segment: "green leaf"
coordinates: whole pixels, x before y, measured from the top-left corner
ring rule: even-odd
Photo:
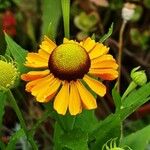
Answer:
[[[1,140],[0,142],[0,149],[2,150],[6,150],[5,145]]]
[[[137,90],[134,91],[122,101],[122,107],[127,107],[137,104],[144,101],[141,101],[145,99],[149,96],[150,96],[150,82],[146,84]]]
[[[14,149],[15,150],[15,145],[18,140],[22,137],[26,135],[25,134],[23,130],[24,129],[22,129],[18,130],[15,134],[12,135],[8,144],[6,148],[6,150],[13,150]]]
[[[148,126],[134,133],[133,133],[126,137],[122,139],[121,144],[123,146],[128,146],[134,150],[144,150],[150,141],[150,125],[148,125]]]
[[[61,139],[61,143],[60,143],[62,148],[60,149],[68,148],[66,149],[73,150],[88,150],[88,134],[79,129],[75,129],[71,131],[62,135],[60,138]]]
[[[43,12],[42,10],[43,14],[42,19],[43,21],[42,34],[45,35],[49,36],[51,39],[55,39],[56,38],[57,30],[59,23],[59,22],[61,15],[61,1],[59,0],[44,0],[42,1],[43,3],[43,8],[42,6]]]
[[[112,92],[112,96],[115,104],[116,110],[117,112],[120,108],[121,104],[121,97],[119,93],[117,92],[116,88],[113,88]]]
[[[93,149],[94,146],[94,149],[101,149],[102,145],[107,142],[110,138],[120,137],[119,133],[120,131],[120,126],[123,120],[124,120],[138,108],[145,103],[150,99],[150,83],[147,83],[147,84],[135,91],[134,91],[127,97],[122,101],[121,109],[114,114],[109,116],[105,120],[98,123],[98,124],[93,130],[90,134],[90,141],[95,141],[95,143],[93,144],[91,144]]]
[[[99,42],[102,43],[106,40],[112,35],[113,29],[113,23],[112,23],[108,31],[109,32],[105,34],[100,38]]]
[[[0,91],[0,129],[2,126],[3,117],[5,110],[4,110],[6,99],[7,97],[6,92]]]
[[[91,149],[96,149],[94,150],[101,149],[102,149],[102,147],[106,142],[112,138],[116,138],[117,137],[119,139],[121,135],[121,120],[119,116],[117,115],[108,115],[110,116],[105,119],[105,120],[100,122],[95,129],[96,130],[93,130],[90,134]],[[94,143],[91,142],[94,141]]]
[[[93,110],[84,110],[80,115],[76,116],[76,120],[74,126],[76,128],[80,128],[81,130],[89,133],[90,132],[94,129],[92,128],[95,128],[96,124],[97,126],[98,121],[95,115],[95,111]],[[88,129],[87,127],[88,124]]]
[[[5,51],[8,51],[17,63],[19,71],[22,73],[28,72],[26,71],[28,70],[24,65],[27,53],[27,51],[22,48],[16,43],[5,33],[5,39],[7,43],[7,50]]]

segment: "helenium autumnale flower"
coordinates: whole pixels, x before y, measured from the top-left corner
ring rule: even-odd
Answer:
[[[28,53],[25,65],[32,68],[39,68],[39,71],[31,71],[21,76],[22,79],[29,82],[26,85],[26,90],[36,97],[36,101],[44,103],[49,101],[54,98],[54,109],[60,114],[65,115],[68,109],[71,115],[75,115],[81,113],[83,109],[96,109],[97,105],[96,101],[92,94],[85,88],[83,82],[88,85],[90,89],[100,96],[104,96],[106,92],[106,88],[103,83],[93,78],[94,77],[98,77],[104,80],[115,80],[118,76],[118,72],[117,70],[118,66],[114,58],[109,54],[108,55],[109,48],[105,46],[101,43],[96,42],[90,38],[84,40],[79,43],[75,41],[64,38],[63,44],[58,46],[52,41],[47,37],[45,36],[44,40],[40,46],[38,53]]]
[[[10,89],[16,86],[17,80],[19,76],[19,72],[17,68],[15,63],[12,58],[8,56],[4,57],[5,56],[0,55],[0,90],[9,89]]]

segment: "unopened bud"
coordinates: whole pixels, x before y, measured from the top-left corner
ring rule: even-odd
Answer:
[[[6,58],[4,56],[0,56],[0,90],[7,89],[9,89],[15,87],[18,76],[19,78],[19,73],[14,62],[13,61],[10,57]]]
[[[137,70],[141,67],[140,66],[135,68],[131,71],[131,77],[134,82],[138,85],[140,86],[144,85],[147,81],[147,77],[145,71],[143,70],[139,70],[139,71]]]
[[[123,8],[122,9],[122,17],[125,21],[129,21],[133,16],[135,9],[135,5],[131,3],[127,2],[128,3],[125,3]]]

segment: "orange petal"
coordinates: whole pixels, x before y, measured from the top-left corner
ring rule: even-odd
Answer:
[[[105,46],[101,43],[96,43],[96,46],[91,50],[89,54],[90,58],[91,59],[92,59],[102,56],[102,55],[107,54],[107,53],[109,50],[109,48]]]
[[[52,77],[52,75],[49,75],[43,78],[38,79],[31,81],[26,84],[26,91],[31,92],[32,88],[36,85],[40,83],[41,81],[46,80]]]
[[[51,54],[51,53],[57,46],[55,43],[46,36],[44,37],[44,41],[42,41],[42,45],[41,43],[40,48],[50,54]]]
[[[48,66],[48,60],[42,57],[37,53],[28,53],[27,57],[26,58],[27,61],[26,61],[25,65],[29,67],[38,68],[47,68]]]
[[[110,60],[115,61],[115,60],[112,55],[108,54],[104,55],[103,55],[97,58],[91,60],[91,64],[99,63],[100,62]]]
[[[87,52],[91,51],[95,45],[96,44],[94,40],[93,40],[89,37],[86,39],[84,40],[86,41],[80,42],[80,45],[84,47]]]
[[[31,94],[36,97],[38,94],[44,90],[45,92],[45,86],[51,83],[53,83],[54,79],[54,76],[50,75],[48,76],[43,78],[37,83],[39,84],[34,85],[31,90]]]
[[[66,82],[64,84],[57,95],[56,96],[54,102],[54,109],[60,114],[65,115],[69,104],[69,84],[70,83]]]
[[[73,82],[70,83],[70,88],[69,103],[69,111],[71,115],[75,115],[80,113],[82,111],[82,107],[80,106],[82,106],[79,93],[77,88]]]
[[[90,69],[89,73],[101,78],[101,79],[106,80],[113,80],[117,78],[118,76],[118,71],[117,71],[113,69]]]
[[[61,81],[55,78],[56,79],[51,80],[48,84],[46,84],[42,91],[40,91],[36,98],[37,101],[42,102],[47,102],[51,100],[55,95],[57,91],[61,84]]]
[[[26,74],[22,74],[21,77],[22,80],[27,81],[35,80],[46,76],[51,72],[49,70],[45,70],[43,71],[31,71]]]
[[[103,61],[98,63],[92,64],[91,63],[91,68],[95,68],[104,69],[115,69],[115,71],[118,67],[118,64],[113,60],[109,60],[107,61]]]
[[[80,81],[76,81],[75,84],[77,87],[81,98],[82,102],[86,109],[93,109],[97,108],[97,104],[95,99],[93,95],[84,87]]]
[[[88,85],[91,89],[92,90],[100,96],[104,96],[106,92],[106,88],[105,85],[98,81],[86,75],[85,75],[83,79]]]

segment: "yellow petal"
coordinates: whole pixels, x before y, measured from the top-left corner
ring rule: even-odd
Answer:
[[[36,98],[37,101],[42,102],[47,102],[51,100],[55,95],[57,91],[61,84],[61,81],[55,78],[56,79],[51,80],[50,82],[45,85],[44,90],[43,90],[40,92],[39,93]]]
[[[81,98],[82,102],[86,109],[94,109],[98,106],[97,105],[96,101],[93,95],[89,92],[88,91],[82,84],[80,81],[76,81],[75,84],[77,87]]]
[[[69,104],[69,84],[70,83],[66,82],[64,84],[57,95],[56,96],[54,102],[54,108],[57,112],[58,113],[64,115],[65,115]]]
[[[113,69],[90,69],[89,73],[101,78],[101,79],[106,80],[113,80],[117,78],[118,76],[118,71],[117,71]]]
[[[49,70],[45,70],[43,71],[31,71],[26,74],[22,74],[21,77],[22,80],[28,81],[35,80],[46,76],[51,72]]]
[[[26,91],[31,92],[31,91],[34,86],[39,84],[42,80],[46,80],[48,77],[48,79],[51,78],[51,75],[47,75],[49,76],[42,78],[31,81],[26,84]]]
[[[84,47],[87,52],[90,52],[93,48],[95,45],[96,44],[94,40],[93,40],[89,37],[84,41],[82,42],[84,43],[80,42],[80,46],[81,45]]]
[[[27,61],[26,61],[25,65],[29,67],[38,68],[44,68],[48,67],[48,60],[42,57],[37,53],[28,53],[27,57],[26,58]]]
[[[82,107],[80,106],[82,106],[80,98],[79,93],[77,88],[73,82],[71,82],[70,84],[70,88],[69,103],[69,111],[71,115],[75,115],[80,113],[82,111]]]
[[[118,67],[118,64],[114,61],[110,60],[108,61],[103,61],[98,63],[92,64],[91,63],[91,68],[95,68],[104,69],[115,69],[115,71]]]
[[[51,54],[51,53],[57,46],[55,43],[46,36],[44,37],[44,41],[42,41],[42,45],[41,43],[40,48],[50,54]]]
[[[91,89],[92,90],[97,94],[98,94],[98,95],[103,97],[106,93],[106,89],[105,85],[101,83],[101,82],[94,79],[86,75],[85,75],[83,79],[88,85]]]
[[[64,38],[63,41],[63,43],[77,43],[75,41],[67,39],[68,38]]]
[[[91,59],[92,59],[102,56],[102,55],[107,54],[107,53],[109,50],[109,48],[105,46],[101,43],[96,43],[96,46],[91,50],[89,54],[90,58]]]
[[[48,84],[54,80],[54,77],[51,75],[48,76],[43,78],[38,82],[39,83],[35,85],[31,90],[31,94],[36,97],[38,94],[44,90],[46,89],[44,87]]]
[[[108,54],[104,55],[103,55],[97,58],[91,60],[91,64],[99,63],[100,62],[110,60],[115,61],[115,60],[112,55]]]
[[[41,49],[39,49],[38,54],[42,57],[48,61],[46,62],[48,62],[50,55],[50,54],[45,51]]]

